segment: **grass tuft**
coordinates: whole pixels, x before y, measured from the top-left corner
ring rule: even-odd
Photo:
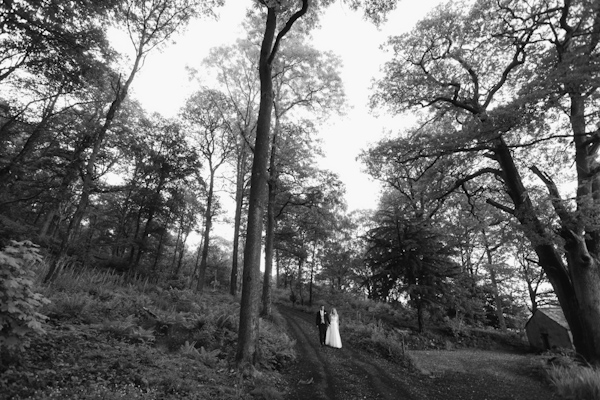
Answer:
[[[596,368],[581,366],[552,366],[548,371],[549,378],[551,382],[556,388],[559,395],[564,398],[570,400],[593,400],[600,399],[600,371]]]

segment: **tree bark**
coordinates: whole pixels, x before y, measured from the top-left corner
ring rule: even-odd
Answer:
[[[153,264],[151,270],[153,274],[157,271],[157,268],[159,260],[162,254],[163,243],[166,230],[166,229],[161,232],[161,233]]]
[[[173,257],[172,260],[171,265],[174,266],[176,265],[177,257],[178,252],[181,238],[182,232],[182,228],[180,225],[177,230],[177,236],[173,253]]]
[[[300,299],[300,305],[304,305],[303,289],[302,280],[302,273],[304,261],[304,258],[300,257],[298,260],[298,280],[297,284],[298,288],[298,292]]]
[[[186,251],[186,248],[185,243],[186,243],[189,236],[189,230],[187,230],[183,238],[182,239],[182,245],[179,251],[179,255],[177,264],[177,268],[174,275],[178,276],[181,271],[183,259]]]
[[[279,288],[281,284],[280,277],[280,260],[279,253],[277,250],[275,253],[276,277],[276,287],[278,287]]]
[[[193,285],[195,281],[195,277],[199,266],[199,261],[201,256],[202,244],[199,244],[198,247],[196,257],[194,264],[194,267],[191,276],[189,286],[190,289],[193,289]]]
[[[499,290],[496,275],[495,267],[493,263],[493,258],[485,230],[483,230],[482,234],[484,239],[485,249],[487,256],[488,261],[488,265],[490,269],[490,277],[496,310],[496,314],[498,319],[499,328],[502,332],[507,330],[506,323],[503,312],[501,298],[499,294]]]
[[[236,205],[234,221],[234,233],[232,259],[232,267],[230,281],[230,293],[233,297],[237,294],[238,278],[238,267],[240,235],[244,193],[245,181],[245,168],[247,153],[245,147],[242,147],[241,153],[238,159],[236,184]]]
[[[313,288],[314,272],[316,264],[316,257],[315,259],[316,252],[316,248],[317,244],[315,240],[313,247],[312,259],[311,266],[310,276],[309,291],[309,306],[312,306],[313,300]]]
[[[262,305],[262,316],[271,316],[271,287],[272,275],[273,255],[275,224],[275,203],[277,191],[277,182],[278,178],[276,162],[277,152],[277,141],[279,130],[279,120],[276,115],[275,127],[272,142],[270,158],[270,175],[268,183],[267,223],[265,239],[265,268],[263,280]]]
[[[214,182],[215,172],[211,166],[210,172],[208,196],[207,197],[207,204],[205,212],[205,226],[203,242],[202,254],[198,274],[197,292],[202,294],[204,289],[205,284],[207,264],[210,241],[210,233],[212,226],[212,220],[214,188]]]

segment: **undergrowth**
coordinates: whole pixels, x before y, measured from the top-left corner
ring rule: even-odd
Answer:
[[[32,336],[45,334],[43,323],[46,317],[38,311],[43,305],[49,303],[46,298],[34,290],[32,266],[41,262],[41,258],[37,246],[30,242],[26,241],[21,242],[11,241],[11,243],[0,251],[0,366],[5,362],[2,360],[14,358],[28,347]]]
[[[600,370],[587,366],[552,366],[548,372],[549,378],[551,382],[556,388],[557,392],[562,398],[570,400],[595,400],[600,399]]]
[[[239,315],[239,300],[225,293],[208,290],[201,296],[191,290],[153,285],[142,279],[126,280],[120,275],[104,271],[64,269],[50,285],[41,285],[44,268],[37,268],[37,279],[31,278],[32,290],[51,301],[47,304],[41,304],[37,311],[49,318],[43,327],[48,334],[31,336],[31,347],[12,363],[0,367],[0,399],[236,399],[257,398],[249,393],[279,393],[279,370],[295,359],[294,344],[278,322],[281,316],[261,321],[258,364],[251,370],[238,371],[234,360],[236,347]]]

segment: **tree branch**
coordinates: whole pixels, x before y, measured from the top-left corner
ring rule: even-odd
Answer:
[[[550,195],[552,204],[560,219],[564,225],[570,227],[575,227],[574,222],[572,217],[568,210],[565,207],[557,187],[549,175],[542,171],[536,166],[534,165],[529,168],[535,175],[539,177],[546,186]]]
[[[469,181],[470,181],[480,176],[487,174],[493,174],[502,177],[502,173],[500,170],[492,168],[483,168],[473,173],[457,180],[452,187],[448,190],[443,195],[439,197],[440,199],[445,197],[449,195]]]
[[[283,29],[279,32],[275,40],[275,42],[267,61],[271,65],[277,53],[282,39],[288,32],[292,27],[295,22],[307,12],[309,3],[309,0],[302,0],[302,6],[300,10],[293,14],[287,22]]]
[[[515,214],[515,210],[499,203],[495,201],[492,199],[488,199],[487,198],[486,203],[491,205],[509,214],[513,215]]]

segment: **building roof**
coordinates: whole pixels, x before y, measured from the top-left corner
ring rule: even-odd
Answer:
[[[570,328],[562,310],[560,307],[550,307],[546,308],[540,308],[536,310],[536,313],[541,312],[549,318],[556,322],[563,327],[568,330],[570,330]]]

